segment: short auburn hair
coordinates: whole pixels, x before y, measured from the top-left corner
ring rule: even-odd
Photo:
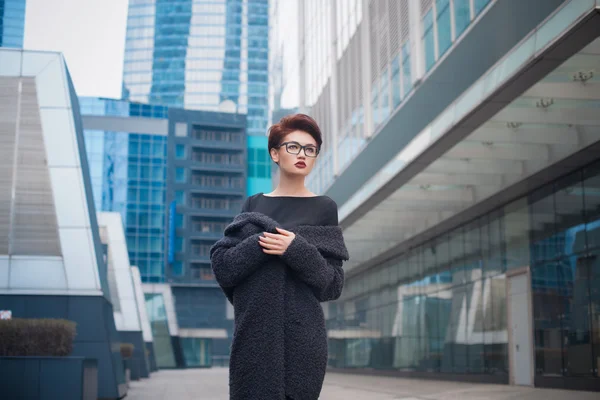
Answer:
[[[316,141],[318,149],[320,149],[322,144],[322,136],[321,131],[316,121],[308,115],[299,113],[283,117],[280,121],[269,128],[268,143],[268,151],[279,146],[287,135],[295,131],[302,131],[311,135]]]

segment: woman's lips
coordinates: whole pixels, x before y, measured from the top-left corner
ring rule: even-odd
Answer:
[[[305,168],[306,166],[307,165],[303,162],[297,162],[295,165],[296,167],[301,168]]]

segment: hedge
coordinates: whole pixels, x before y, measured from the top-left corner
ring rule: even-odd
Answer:
[[[121,343],[120,347],[120,351],[123,359],[128,359],[132,357],[134,352],[134,345],[131,343]]]
[[[0,320],[0,356],[68,356],[72,351],[73,343],[76,333],[76,323],[62,319],[18,319]]]

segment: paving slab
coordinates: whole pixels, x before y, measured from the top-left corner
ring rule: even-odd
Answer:
[[[320,399],[327,400],[485,400],[600,400],[600,393],[584,392],[509,386],[456,382],[345,374],[327,373]],[[165,370],[153,373],[150,378],[131,382],[126,400],[228,400],[228,368],[213,368],[211,369]]]

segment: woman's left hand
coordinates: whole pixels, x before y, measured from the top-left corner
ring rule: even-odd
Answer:
[[[294,233],[280,228],[276,228],[279,234],[275,234],[267,232],[262,233],[264,236],[259,236],[259,243],[263,248],[263,252],[267,254],[276,255],[283,255],[295,237]]]

